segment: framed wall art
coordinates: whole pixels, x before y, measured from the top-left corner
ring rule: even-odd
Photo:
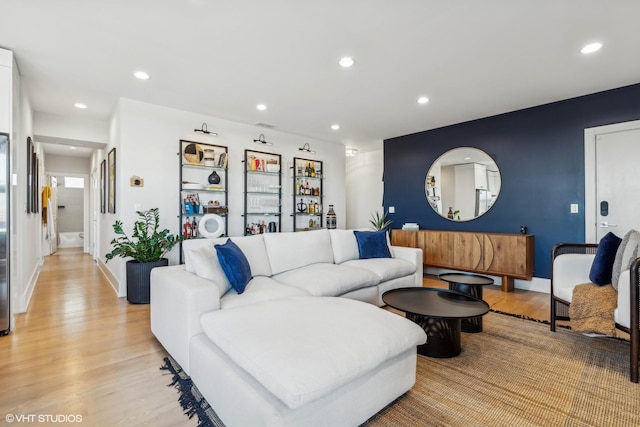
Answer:
[[[27,137],[27,151],[26,155],[27,163],[27,183],[26,187],[27,191],[26,196],[26,212],[31,214],[32,210],[32,195],[33,191],[32,182],[32,159],[34,150],[32,141],[31,137]]]
[[[32,204],[32,213],[39,213],[40,198],[39,185],[39,166],[40,166],[38,157],[35,152],[33,155],[33,169],[32,173],[33,179],[33,188],[32,195],[33,193]]]
[[[108,156],[108,165],[107,169],[108,177],[108,213],[116,213],[116,148],[114,147],[109,151]]]
[[[106,161],[104,158],[100,166],[100,180],[99,184],[100,190],[100,213],[106,213],[106,192],[107,194],[106,187]]]

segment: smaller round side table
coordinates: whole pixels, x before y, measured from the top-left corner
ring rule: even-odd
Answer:
[[[449,290],[454,290],[479,299],[483,300],[483,286],[494,284],[494,280],[488,277],[469,273],[446,273],[438,275],[439,279],[449,283]],[[462,320],[462,332],[476,333],[481,332],[483,327],[482,320],[482,316]]]

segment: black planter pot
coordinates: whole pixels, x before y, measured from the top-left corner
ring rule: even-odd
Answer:
[[[150,272],[154,267],[168,266],[168,258],[163,258],[157,261],[142,263],[134,260],[126,261],[127,300],[131,303],[138,304],[148,304],[150,301]]]

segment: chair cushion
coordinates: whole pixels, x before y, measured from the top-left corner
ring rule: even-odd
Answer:
[[[319,263],[292,270],[273,276],[273,279],[290,286],[301,289],[310,294],[316,296],[338,296],[351,291],[362,288],[376,285],[380,282],[380,278],[375,274],[370,271],[362,269],[327,263]]]
[[[602,286],[611,283],[613,266],[618,248],[623,240],[611,232],[609,232],[600,240],[590,272],[589,277],[592,283]]]
[[[631,324],[630,318],[631,318],[630,284],[630,271],[628,270],[621,273],[618,288],[618,294],[617,307],[614,313],[614,318],[615,322],[624,327],[629,328]]]
[[[218,260],[224,272],[232,287],[240,294],[244,291],[247,284],[252,278],[250,266],[246,257],[238,246],[230,239],[226,243],[215,245]]]
[[[611,284],[617,291],[620,274],[624,271],[628,270],[632,261],[637,257],[638,251],[638,246],[640,246],[640,232],[634,230],[630,230],[624,236],[618,248],[612,271],[612,279]]]
[[[387,233],[384,229],[379,231],[354,231],[358,247],[360,259],[379,258],[391,258],[391,254],[388,246]]]
[[[202,315],[201,320],[203,331],[209,339],[241,368],[290,408],[295,409],[328,394],[376,368],[386,361],[425,342],[426,335],[422,328],[405,318],[366,303],[343,298],[291,297],[230,310],[218,310]],[[243,396],[237,396],[240,409]]]

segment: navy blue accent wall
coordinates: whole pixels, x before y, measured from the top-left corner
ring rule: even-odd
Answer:
[[[527,226],[527,233],[535,235],[534,277],[550,278],[550,253],[554,244],[561,242],[585,242],[584,192],[584,129],[599,126],[640,119],[640,84],[625,87],[418,133],[384,140],[384,207],[395,206],[395,213],[390,215],[394,228],[399,228],[406,222],[417,222],[422,229],[487,232],[518,233],[521,225]],[[455,222],[443,218],[434,212],[425,198],[424,183],[429,166],[446,151],[462,145],[481,149],[493,157],[499,167],[502,179],[501,192],[494,206],[483,216],[473,221]],[[570,214],[571,203],[579,204],[579,214]]]

